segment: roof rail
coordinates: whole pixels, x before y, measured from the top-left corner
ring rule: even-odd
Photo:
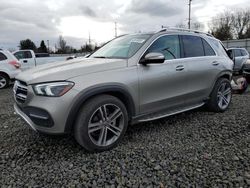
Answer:
[[[162,26],[162,29],[156,33],[170,31],[180,31],[191,32],[200,34],[204,34],[211,37],[215,37],[213,35],[208,33],[196,30],[182,28],[170,27],[168,27]]]

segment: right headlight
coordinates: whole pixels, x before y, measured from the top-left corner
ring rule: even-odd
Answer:
[[[36,95],[52,97],[58,97],[62,96],[70,90],[74,85],[74,83],[73,82],[69,82],[65,81],[66,82],[58,82],[48,83],[38,84],[33,86],[33,89]]]

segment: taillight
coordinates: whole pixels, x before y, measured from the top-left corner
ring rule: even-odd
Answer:
[[[19,69],[21,66],[21,64],[14,60],[12,61],[10,61],[9,64],[13,66],[17,69]]]

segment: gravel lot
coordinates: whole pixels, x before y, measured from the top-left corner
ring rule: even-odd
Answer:
[[[242,95],[234,95],[232,104],[227,112],[216,114],[199,109],[194,111],[147,123],[131,126],[121,144],[116,148],[107,152],[92,154],[85,152],[76,142],[72,136],[65,136],[55,137],[40,135],[30,130],[22,120],[13,114],[13,102],[11,89],[0,90],[0,183],[1,187],[94,187],[98,186],[113,187],[193,187],[250,187],[250,93]]]

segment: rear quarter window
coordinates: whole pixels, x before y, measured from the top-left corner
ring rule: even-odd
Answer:
[[[203,38],[202,41],[203,43],[205,56],[215,56],[216,55],[214,51],[210,45],[209,46],[208,42],[206,42]]]
[[[244,56],[247,56],[248,54],[245,50],[241,50],[241,54]]]

